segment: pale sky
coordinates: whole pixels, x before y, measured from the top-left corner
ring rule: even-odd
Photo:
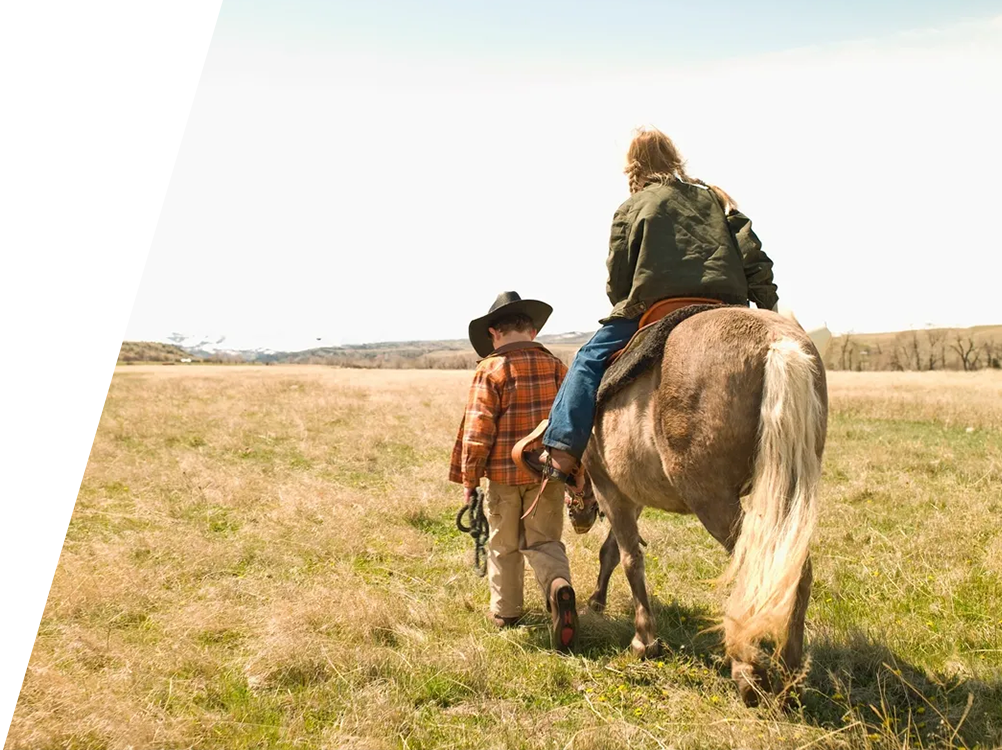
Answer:
[[[826,322],[833,331],[878,331],[930,324],[958,326],[1001,322],[1002,241],[995,225],[1002,160],[997,99],[1002,77],[1002,3],[848,3],[822,10],[791,3],[618,3],[516,2],[489,10],[472,3],[406,4],[236,3],[224,1],[127,332],[128,340],[164,340],[173,332],[226,338],[227,345],[291,350],[340,343],[465,337],[468,320],[485,312],[498,292],[511,289],[550,302],[555,309],[545,333],[595,329],[610,307],[604,290],[610,219],[628,192],[622,162],[633,128],[651,123],[673,136],[694,174],[732,193],[773,258],[781,301],[808,326]]]

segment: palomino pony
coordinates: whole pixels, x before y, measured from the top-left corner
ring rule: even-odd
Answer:
[[[601,570],[590,604],[599,611],[605,607],[610,576],[621,559],[633,594],[636,632],[630,647],[641,657],[655,656],[660,649],[646,585],[638,517],[645,506],[696,516],[732,557],[722,580],[732,584],[723,619],[724,644],[741,697],[754,706],[765,691],[780,692],[786,684],[770,680],[770,663],[778,662],[788,676],[802,667],[805,617],[812,581],[809,548],[816,522],[818,487],[827,429],[827,387],[821,356],[808,334],[789,316],[750,308],[727,307],[702,312],[681,322],[667,338],[660,367],[652,367],[599,405],[594,431],[583,460],[601,510],[612,526],[600,552]],[[575,526],[588,526],[595,518],[574,519]],[[772,659],[761,645],[772,643]]]

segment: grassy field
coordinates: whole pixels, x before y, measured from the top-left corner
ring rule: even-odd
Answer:
[[[471,571],[471,545],[452,525],[461,494],[443,479],[471,373],[339,370],[321,367],[174,368],[120,367],[112,383],[6,744],[7,748],[578,748],[850,748],[999,747],[1002,741],[1002,383],[999,373],[948,374],[832,373],[830,380],[832,410],[809,628],[812,662],[804,704],[799,710],[745,709],[731,684],[716,637],[701,632],[718,613],[723,594],[707,582],[724,568],[725,556],[695,520],[645,512],[641,522],[661,639],[671,648],[663,660],[641,663],[627,654],[633,611],[623,573],[616,572],[606,615],[584,614],[582,652],[568,657],[549,652],[539,592],[526,596],[536,618],[528,628],[498,633],[486,623],[487,585]],[[587,536],[565,535],[575,581],[585,599],[597,575],[597,552],[608,526],[601,521]]]

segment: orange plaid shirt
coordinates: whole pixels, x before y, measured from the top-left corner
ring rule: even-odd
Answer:
[[[567,372],[567,366],[540,344],[533,342],[517,342],[501,347],[479,363],[474,376],[465,413],[452,454],[449,480],[474,488],[485,475],[491,481],[509,485],[533,484],[535,479],[515,465],[511,458],[512,447],[549,416],[551,406]]]

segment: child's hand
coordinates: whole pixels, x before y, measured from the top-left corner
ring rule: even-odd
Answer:
[[[464,490],[464,501],[467,506],[473,502],[477,488],[473,488],[466,487]]]

